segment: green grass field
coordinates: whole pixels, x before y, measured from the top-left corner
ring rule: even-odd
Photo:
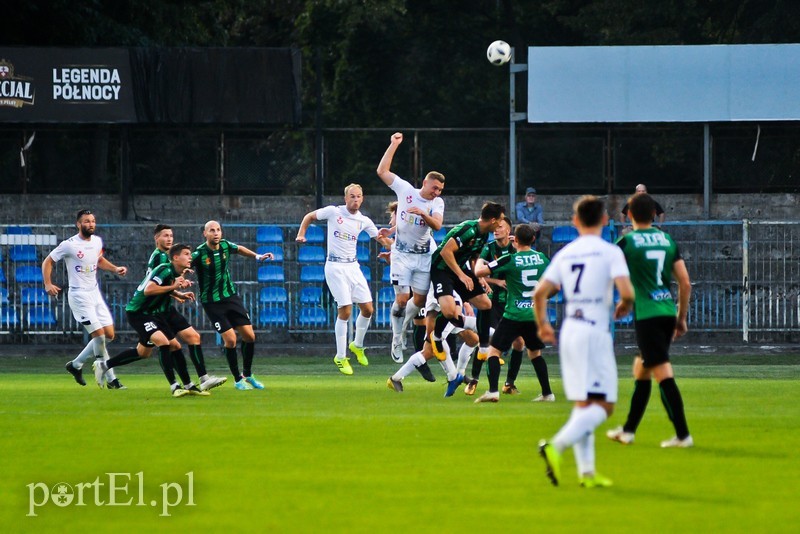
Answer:
[[[348,378],[338,373],[328,358],[257,358],[257,375],[268,385],[265,391],[236,392],[230,383],[213,391],[212,397],[171,398],[155,361],[132,365],[117,371],[128,391],[98,390],[87,371],[88,386],[81,388],[62,370],[66,359],[49,356],[0,358],[0,449],[3,455],[0,489],[0,522],[3,532],[170,531],[191,529],[296,532],[440,532],[505,530],[555,532],[767,532],[795,532],[800,518],[797,451],[800,414],[797,401],[800,357],[792,356],[680,356],[674,361],[696,447],[688,450],[660,450],[659,441],[672,436],[672,429],[655,391],[634,445],[626,447],[606,440],[604,431],[623,422],[632,389],[628,356],[620,356],[620,400],[617,412],[597,433],[597,469],[615,481],[613,488],[587,490],[578,488],[571,451],[565,455],[565,485],[554,489],[547,480],[535,445],[540,438],[551,436],[566,420],[571,406],[563,400],[556,355],[547,355],[558,403],[542,405],[529,402],[539,388],[527,363],[517,383],[523,395],[502,398],[500,404],[476,405],[460,390],[452,399],[443,399],[444,380],[429,385],[416,375],[407,379],[405,394],[389,392],[384,383],[394,367],[385,356]],[[64,507],[44,500],[59,481],[73,488],[73,501]],[[208,358],[212,371],[223,376],[223,358]],[[109,473],[116,473],[117,492],[109,496]],[[164,502],[176,503],[179,486],[182,500],[164,513]],[[76,506],[79,485],[83,483],[83,506]]]

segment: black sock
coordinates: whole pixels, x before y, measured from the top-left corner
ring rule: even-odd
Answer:
[[[141,359],[136,349],[132,348],[133,349],[127,349],[115,356],[109,359],[106,363],[106,365],[109,369],[115,367],[128,364]]]
[[[635,433],[645,412],[651,395],[652,382],[649,378],[645,380],[636,380],[634,386],[629,412],[625,423],[623,426],[623,431],[631,433]]]
[[[549,395],[553,393],[550,386],[548,368],[545,360],[541,355],[531,360],[533,366],[542,390],[542,395]]]
[[[187,385],[191,382],[191,377],[189,376],[187,364],[185,357],[181,349],[171,352],[174,367],[178,375],[181,380],[182,384]]]
[[[463,315],[459,315],[449,320],[450,323],[457,327],[462,328],[464,327],[464,317]]]
[[[174,370],[174,361],[172,357],[169,345],[165,345],[158,348],[159,352],[159,361],[165,376],[169,382],[170,386],[176,382]]]
[[[682,397],[675,381],[673,377],[662,381],[659,385],[661,392],[662,401],[669,417],[673,423],[676,433],[677,438],[682,440],[689,436],[688,426],[686,422]]]
[[[207,371],[205,366],[203,353],[201,345],[189,345],[188,348],[190,357],[194,365],[198,375],[201,377],[206,375]]]
[[[472,359],[473,363],[472,364],[472,368],[471,375],[474,380],[479,380],[482,369],[484,362],[483,360],[479,360],[476,356],[477,347],[473,352]]]
[[[433,334],[438,338],[441,339],[444,330],[446,326],[449,321],[443,314],[439,313],[436,318],[435,323]]]
[[[235,346],[231,348],[225,347],[225,355],[231,372],[234,377],[235,382],[236,381],[240,380],[241,376],[238,365],[237,355],[237,351]]]
[[[476,320],[477,332],[479,339],[479,343],[480,347],[488,347],[490,339],[491,313],[491,309],[486,310],[478,310]]]
[[[243,374],[246,378],[252,376],[252,365],[254,357],[254,342],[242,342],[243,366]]]
[[[493,393],[499,391],[499,379],[501,366],[500,365],[499,357],[489,357],[487,360],[488,369],[489,391]]]
[[[451,334],[445,340],[449,347],[451,356],[457,354],[456,347],[456,341],[458,337],[456,334]]]
[[[515,383],[521,366],[522,358],[522,351],[512,350],[511,353],[508,370],[507,373],[506,384],[510,385]]]
[[[413,334],[413,338],[414,348],[416,352],[422,351],[424,343],[425,337],[426,329],[425,325],[420,325],[414,324],[412,330]]]

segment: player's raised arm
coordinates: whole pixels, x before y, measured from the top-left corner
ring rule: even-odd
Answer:
[[[397,149],[403,140],[403,133],[394,133],[391,137],[390,144],[383,156],[377,168],[377,173],[380,178],[387,186],[391,186],[397,176],[397,175],[391,172],[391,166],[394,155]]]
[[[305,243],[306,239],[305,235],[308,228],[311,223],[317,220],[316,211],[312,211],[307,213],[302,220],[295,240],[300,243]]]

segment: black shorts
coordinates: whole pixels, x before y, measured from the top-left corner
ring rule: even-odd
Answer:
[[[650,368],[669,361],[669,351],[676,324],[676,317],[672,316],[659,316],[641,320],[635,320],[635,331],[636,339],[643,361],[644,367]]]
[[[167,323],[172,331],[176,334],[192,327],[186,318],[173,306],[171,306],[166,314]]]
[[[202,303],[203,308],[218,333],[222,333],[233,328],[252,324],[248,313],[243,304],[241,299],[237,294],[226,299],[216,302]]]
[[[508,319],[503,317],[500,321],[492,337],[490,346],[497,349],[502,353],[510,349],[514,341],[520,336],[523,338],[526,348],[531,351],[535,351],[543,349],[546,345],[537,337],[537,326],[535,321],[517,321]]]
[[[496,329],[498,326],[505,310],[505,303],[500,303],[493,299],[492,303],[490,319],[490,327]]]
[[[170,340],[175,339],[175,334],[168,323],[166,314],[160,315],[150,315],[127,311],[126,314],[128,322],[132,326],[139,336],[139,343],[150,348],[154,346],[150,339],[155,332],[160,331]]]
[[[438,300],[441,296],[446,295],[452,296],[454,291],[462,298],[462,301],[467,302],[474,297],[486,293],[480,284],[475,275],[469,270],[465,270],[464,273],[473,280],[473,290],[469,291],[466,287],[450,269],[445,269],[431,268],[430,277],[434,290],[434,297]]]

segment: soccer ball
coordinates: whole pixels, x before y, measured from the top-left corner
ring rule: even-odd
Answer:
[[[509,44],[501,40],[497,40],[490,44],[487,50],[487,58],[489,62],[496,66],[500,66],[508,62],[511,58],[511,48]]]

